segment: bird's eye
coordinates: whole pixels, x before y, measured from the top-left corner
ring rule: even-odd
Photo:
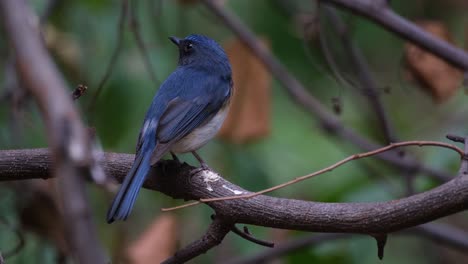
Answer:
[[[185,45],[184,50],[186,53],[191,52],[193,48],[193,44],[191,43],[187,43],[189,44]]]

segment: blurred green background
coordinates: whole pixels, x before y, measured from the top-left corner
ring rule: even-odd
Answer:
[[[160,84],[176,67],[178,52],[167,37],[173,35],[182,37],[192,33],[206,34],[224,45],[235,37],[205,6],[194,1],[137,1],[136,12],[141,32],[157,82],[152,81],[129,24],[125,25],[121,50],[110,77],[91,112],[88,107],[108,65],[117,43],[121,1],[84,1],[58,1],[44,27],[52,39],[49,47],[68,83],[71,91],[79,84],[88,85],[88,92],[77,103],[88,126],[95,127],[104,151],[133,153],[144,114]],[[315,118],[296,105],[273,77],[271,88],[270,134],[247,144],[237,144],[215,139],[199,151],[209,165],[231,181],[249,190],[260,190],[322,168],[359,151],[353,144],[327,134]],[[341,114],[336,114],[346,125],[375,141],[384,144],[382,132],[374,112],[359,86],[343,85],[337,82],[326,64],[314,32],[308,40],[304,40],[302,18],[316,18],[316,4],[312,1],[231,0],[223,2],[224,7],[235,13],[258,35],[268,40],[271,52],[332,112],[334,97],[340,100]],[[465,123],[468,110],[463,89],[441,104],[435,104],[431,97],[419,87],[405,78],[403,51],[405,41],[365,19],[340,11],[356,45],[362,50],[378,83],[382,101],[400,140],[444,140],[446,133],[467,134]],[[381,201],[403,197],[406,193],[402,171],[373,158],[349,163],[329,173],[270,194],[283,197],[328,202]],[[283,257],[277,263],[467,263],[466,256],[422,238],[408,235],[390,235],[383,261],[378,261],[375,241],[369,236],[355,236],[306,248]],[[105,215],[112,196],[89,183],[89,192],[100,236],[111,256],[139,237],[161,212],[159,208],[182,204],[159,193],[142,190],[129,221],[111,225],[105,224]],[[41,116],[35,104],[29,98],[16,110],[4,99],[0,106],[0,149],[47,147]],[[466,15],[468,7],[463,1],[411,1],[395,0],[390,3],[398,13],[412,20],[433,20],[445,23],[457,46],[466,46],[468,21]],[[201,236],[210,221],[211,208],[203,205],[175,212],[180,236],[173,238],[182,246]],[[18,253],[7,259],[7,263],[56,263],[56,249],[54,243],[35,232],[25,231],[26,246]],[[219,262],[241,256],[245,257],[266,250],[230,233],[218,247],[195,259],[193,263]],[[0,184],[0,207],[2,217],[14,227],[21,228],[20,213],[30,194],[23,192],[18,183]],[[428,148],[407,150],[432,167],[456,173],[459,161],[456,154],[444,149]],[[358,80],[345,56],[341,41],[324,22],[322,26],[326,40],[339,65],[340,73],[348,79]],[[256,237],[279,243],[310,235],[303,232],[282,232],[261,227],[249,227]],[[0,35],[0,92],[7,91],[8,76],[6,68],[11,58],[3,28]],[[11,228],[0,224],[0,252],[8,251],[18,240]],[[418,174],[415,181],[416,191],[424,191],[438,184]],[[44,13],[48,1],[31,1],[37,13]],[[459,225],[466,215],[459,214],[440,221]],[[190,155],[182,155],[182,159],[190,164],[199,165]]]

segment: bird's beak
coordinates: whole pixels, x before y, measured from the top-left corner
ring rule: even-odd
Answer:
[[[169,37],[170,40],[177,46],[181,45],[180,44],[181,39],[180,41],[180,39],[174,36]]]

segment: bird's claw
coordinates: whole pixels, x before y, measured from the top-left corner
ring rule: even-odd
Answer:
[[[201,172],[202,171],[212,171],[212,170],[206,163],[202,163],[201,166],[201,167],[196,168],[190,171],[189,175],[191,176],[189,177],[192,177]]]

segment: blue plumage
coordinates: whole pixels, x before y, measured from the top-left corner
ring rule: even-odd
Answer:
[[[110,223],[116,220],[125,220],[129,215],[141,187],[151,166],[161,159],[161,157],[169,151],[177,153],[193,152],[205,144],[216,134],[225,118],[232,90],[231,69],[228,59],[224,51],[214,40],[202,35],[190,35],[184,39],[170,38],[179,48],[179,63],[177,68],[164,82],[155,96],[145,118],[138,140],[135,160],[131,169],[125,178],[107,214],[107,221]]]

